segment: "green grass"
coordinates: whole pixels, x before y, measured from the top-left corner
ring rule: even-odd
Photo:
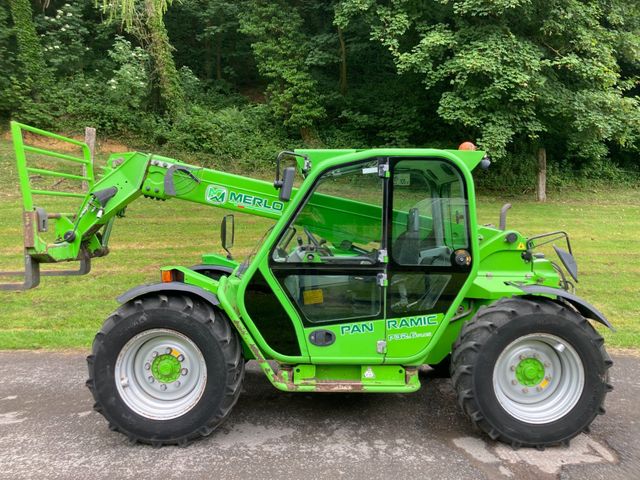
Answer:
[[[118,306],[115,297],[134,286],[159,280],[159,266],[170,264],[197,264],[202,253],[219,251],[218,225],[225,211],[177,201],[163,202],[140,200],[129,207],[126,218],[116,222],[111,241],[111,253],[107,258],[94,260],[92,273],[83,277],[43,277],[39,288],[24,292],[0,292],[0,349],[87,347],[108,314]],[[615,335],[599,327],[610,347],[637,348],[640,344],[640,324],[636,321],[640,314],[638,287],[640,283],[640,201],[636,190],[613,190],[606,191],[583,191],[553,196],[543,205],[528,198],[502,198],[479,196],[479,223],[497,223],[500,206],[508,200],[515,206],[509,211],[508,225],[528,235],[561,229],[570,233],[581,275],[578,293],[603,311],[618,329]],[[9,142],[0,140],[0,270],[20,270],[22,244],[21,203],[12,148]],[[236,219],[236,245],[233,250],[238,259],[246,256],[273,222],[252,216],[238,215]],[[63,203],[59,200],[46,205],[50,211],[61,208]]]

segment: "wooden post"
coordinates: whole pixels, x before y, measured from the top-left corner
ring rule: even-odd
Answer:
[[[546,191],[546,175],[547,165],[546,148],[540,147],[537,152],[538,168],[538,179],[536,193],[536,200],[540,202],[545,202],[547,198]]]
[[[90,151],[90,158],[92,166],[94,166],[95,151],[96,133],[96,129],[91,127],[85,127],[85,142],[88,146]],[[82,181],[82,187],[83,191],[88,191],[88,184],[86,181]],[[87,176],[87,170],[85,165],[83,165],[83,176]]]
[[[343,96],[346,95],[348,87],[347,78],[347,59],[346,46],[342,30],[338,25],[337,29],[340,48],[340,67],[339,84],[340,92]]]

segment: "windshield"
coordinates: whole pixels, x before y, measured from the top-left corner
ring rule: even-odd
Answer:
[[[275,225],[273,225],[267,229],[261,237],[256,243],[249,254],[244,260],[241,264],[238,270],[238,275],[240,278],[247,269],[255,257],[258,251],[263,244],[267,237],[273,229]]]

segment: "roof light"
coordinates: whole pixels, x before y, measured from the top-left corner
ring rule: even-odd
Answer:
[[[468,150],[473,151],[477,150],[477,148],[475,144],[469,141],[465,141],[459,145],[458,150]]]

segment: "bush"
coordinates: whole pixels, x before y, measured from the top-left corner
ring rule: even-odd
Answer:
[[[285,131],[274,126],[267,105],[258,104],[244,107],[226,107],[216,110],[196,105],[192,105],[188,112],[172,127],[166,147],[180,151],[209,154],[219,161],[231,163],[239,167],[262,170],[271,167],[277,153],[284,148],[294,148],[293,142],[286,135]]]

